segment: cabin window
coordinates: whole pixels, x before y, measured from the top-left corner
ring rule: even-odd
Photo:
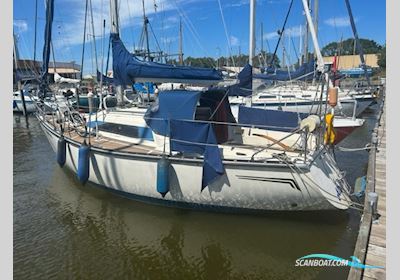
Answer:
[[[282,98],[293,98],[296,96],[294,95],[282,95]]]
[[[258,98],[261,99],[273,99],[277,97],[273,95],[272,95],[262,95]]]
[[[135,138],[140,138],[144,139],[151,140],[153,139],[151,129],[147,127],[140,127],[128,125],[120,124],[108,123],[104,123],[99,126],[99,130],[102,131],[117,134],[128,137]]]

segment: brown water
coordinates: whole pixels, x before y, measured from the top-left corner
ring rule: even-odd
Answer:
[[[358,231],[359,213],[354,211],[336,212],[249,215],[233,215],[175,209],[150,205],[122,198],[89,184],[83,186],[75,179],[75,175],[58,167],[55,157],[35,117],[29,117],[27,121],[22,116],[14,115],[14,169],[13,173],[14,221],[14,279],[21,279],[314,279],[346,279],[348,267],[329,268],[295,267],[295,259],[311,253],[323,253],[335,255],[347,259],[352,255]],[[337,153],[338,164],[342,170],[346,170],[349,182],[353,184],[356,178],[365,174],[368,155],[366,151],[348,153]],[[371,112],[365,125],[340,144],[347,147],[360,147],[369,141],[375,115]]]

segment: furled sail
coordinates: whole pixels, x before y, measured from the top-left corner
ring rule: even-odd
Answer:
[[[143,61],[139,60],[136,56],[128,52],[117,34],[111,34],[113,57],[113,69],[114,83],[117,85],[129,85],[136,82],[153,82],[157,83],[168,82],[174,82],[187,83],[195,85],[210,85],[215,84],[222,80],[222,76],[221,72],[215,69],[204,68],[184,66],[178,66],[153,62]]]

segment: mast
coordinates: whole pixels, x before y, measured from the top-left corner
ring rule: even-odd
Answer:
[[[312,38],[314,47],[316,53],[317,59],[317,70],[321,72],[325,71],[324,70],[324,63],[322,55],[319,46],[316,34],[312,20],[308,4],[308,0],[302,0],[303,5],[308,25],[308,28]]]
[[[80,80],[82,80],[83,76],[83,70],[84,56],[85,50],[86,34],[87,16],[88,4],[88,0],[86,0],[85,9],[85,14],[84,27],[82,51],[81,67],[80,76]]]
[[[314,18],[314,26],[317,39],[318,39],[318,26],[319,8],[319,0],[314,0],[314,10],[313,14]],[[312,83],[314,86],[315,82],[315,74],[313,77]],[[317,55],[315,48],[314,49],[314,57],[318,56]]]
[[[118,9],[118,5],[117,0],[110,0],[110,10],[111,28],[111,33],[119,35],[119,28]]]
[[[263,22],[261,22],[260,27],[261,31],[260,29],[261,40],[260,38],[260,43],[261,53],[263,53],[263,34],[264,36],[263,31]]]
[[[345,0],[346,6],[349,14],[351,26],[352,26],[352,29],[356,42],[357,49],[359,53],[361,62],[361,65],[364,71],[367,81],[369,87],[371,87],[370,80],[367,70],[365,61],[364,56],[363,50],[359,40],[358,33],[355,24],[352,12],[350,5],[349,0]]]
[[[283,31],[282,36],[282,67],[283,69],[286,65],[285,54],[285,34]]]
[[[249,63],[252,67],[253,66],[253,62],[255,51],[255,0],[250,0],[250,28],[249,47]]]
[[[96,75],[97,77],[98,68],[97,51],[96,44],[96,40],[94,26],[93,15],[92,2],[93,1],[89,0],[90,10],[91,17],[92,33],[93,38],[94,52],[96,68]]]
[[[35,5],[35,24],[34,41],[34,52],[33,57],[34,63],[35,65],[36,57],[36,49],[37,33],[37,12],[38,4],[38,0],[36,0]]]
[[[182,34],[182,22],[180,18],[179,29],[179,64],[182,65],[183,65],[183,51]]]
[[[110,10],[111,30],[111,34],[117,35],[119,38],[119,29],[118,10],[118,0],[110,0]],[[117,85],[116,87],[117,105],[119,106],[123,106],[124,104],[124,98],[122,89],[122,85]]]
[[[150,55],[149,38],[148,34],[148,30],[147,26],[148,22],[149,22],[147,16],[146,18],[145,9],[144,0],[142,0],[143,13],[144,27],[144,34],[146,41],[146,49],[149,62],[151,60]]]
[[[50,56],[50,45],[52,34],[52,26],[54,11],[54,0],[47,0],[46,3],[47,3],[46,8],[46,20],[44,40],[43,56],[43,60],[41,72],[41,84],[40,89],[41,87],[41,97],[44,98],[46,94],[47,88],[47,83],[48,67]]]
[[[302,25],[300,25],[300,29],[299,44],[299,55],[300,53],[299,60],[299,66],[302,65],[303,61],[302,52],[303,51],[302,48],[303,44],[302,43],[302,37],[303,39],[302,33],[303,29],[302,31]]]
[[[308,57],[309,47],[309,39],[310,25],[306,16],[305,23],[304,42],[303,40],[304,48],[304,54],[303,63],[307,62],[309,61]],[[309,8],[310,0],[307,0],[307,12],[310,12]],[[305,12],[306,14],[306,11]]]
[[[315,32],[317,36],[318,39],[318,28],[319,12],[319,0],[314,0],[314,24]]]
[[[17,42],[15,34],[13,32],[13,37],[14,41],[13,48],[14,59],[15,67],[15,75],[18,85],[18,90],[20,93],[22,104],[22,111],[24,116],[27,116],[26,111],[25,97],[22,89],[22,85],[20,80],[18,76],[18,67],[19,55],[17,46]]]

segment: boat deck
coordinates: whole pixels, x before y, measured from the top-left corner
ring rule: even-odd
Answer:
[[[99,136],[91,135],[91,137],[84,137],[78,134],[75,128],[66,124],[64,130],[64,136],[82,145],[86,139],[86,143],[90,143],[92,147],[106,150],[116,152],[130,153],[135,154],[156,155],[158,156],[163,154],[163,150],[162,147],[152,146],[152,143],[138,138],[132,138],[132,141],[124,141],[124,139],[119,139],[118,134],[113,137],[109,137],[113,134],[102,135],[100,130]],[[222,149],[222,156],[224,160],[245,161],[280,161],[275,155],[284,153],[289,162],[294,159],[303,160],[304,156],[298,157],[302,154],[298,151],[285,151],[278,145],[265,149],[256,146],[240,144],[219,145]],[[53,116],[49,115],[45,116],[47,126],[48,125],[53,129],[57,126],[57,131],[60,131],[58,124],[53,121]],[[191,157],[199,157],[194,155]],[[251,157],[255,154],[254,158]]]
[[[120,152],[147,154],[161,155],[162,151],[157,150],[153,147],[145,145],[142,143],[138,144],[126,142],[119,139],[113,139],[108,137],[102,136],[97,137],[95,136],[88,137],[84,137],[78,134],[76,130],[71,127],[69,129],[68,125],[64,130],[64,136],[72,140],[81,144],[86,140],[87,143],[90,142],[91,146],[96,148],[113,151]],[[52,116],[46,116],[46,123],[54,129],[55,125],[54,125],[52,120]]]

